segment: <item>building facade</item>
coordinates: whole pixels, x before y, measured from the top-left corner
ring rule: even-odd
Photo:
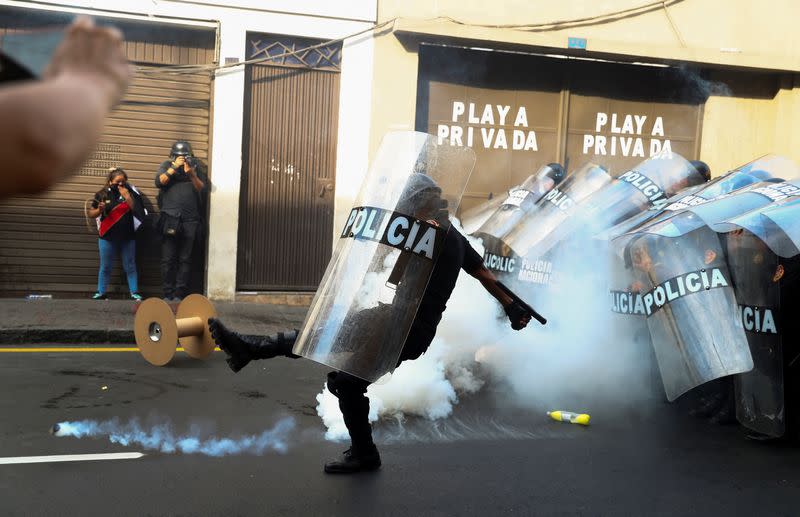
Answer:
[[[713,0],[528,2],[509,0],[490,7],[476,0],[303,2],[235,0],[222,5],[211,0],[107,1],[100,11],[88,0],[49,3],[0,0],[0,29],[9,31],[62,25],[78,12],[86,12],[125,30],[130,58],[143,70],[111,120],[98,152],[79,174],[43,197],[14,199],[0,208],[0,290],[7,294],[34,292],[90,292],[96,273],[96,243],[84,224],[82,202],[100,186],[98,176],[111,163],[128,168],[134,181],[154,201],[152,176],[174,140],[186,137],[209,166],[212,186],[208,206],[208,232],[197,274],[198,288],[214,299],[246,298],[246,293],[314,291],[381,137],[391,130],[419,130],[476,150],[476,164],[461,207],[466,210],[524,180],[542,165],[557,161],[570,171],[590,161],[605,166],[614,176],[664,148],[709,163],[714,176],[771,152],[800,161],[800,134],[793,128],[800,112],[800,37],[794,29],[800,7],[794,0],[743,1]],[[158,289],[157,240],[153,235],[141,248],[140,270],[151,291]],[[190,74],[169,73],[173,65],[195,65]]]

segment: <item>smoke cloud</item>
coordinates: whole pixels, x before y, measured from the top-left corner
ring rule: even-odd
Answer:
[[[270,451],[284,453],[288,451],[289,443],[289,435],[296,426],[294,418],[287,417],[276,423],[274,427],[259,434],[234,437],[224,437],[208,436],[199,425],[192,426],[187,434],[177,434],[170,423],[163,423],[145,427],[136,419],[123,423],[116,419],[101,421],[86,420],[71,422],[60,422],[54,428],[56,436],[81,438],[88,437],[107,437],[110,442],[126,446],[139,445],[148,450],[155,450],[165,453],[200,454],[217,457],[238,454],[246,454],[261,455]]]
[[[472,439],[488,436],[524,437],[541,435],[543,430],[520,430],[500,420],[488,408],[483,415],[453,415],[455,406],[489,386],[493,396],[501,399],[504,406],[526,409],[541,417],[542,426],[548,422],[545,411],[558,409],[589,413],[601,411],[600,419],[623,412],[642,411],[653,398],[651,351],[646,332],[636,332],[646,322],[611,313],[609,299],[610,255],[589,253],[591,237],[583,236],[551,260],[564,273],[558,282],[558,287],[536,295],[522,294],[550,321],[544,327],[533,321],[522,331],[513,331],[500,306],[479,282],[465,274],[461,274],[430,349],[417,360],[404,362],[388,379],[370,386],[367,395],[370,400],[370,422],[381,421],[375,428],[377,433],[391,429],[391,440],[414,439],[420,437],[403,433],[403,423],[413,418],[430,420],[430,439]],[[326,388],[317,397],[317,410],[327,428],[326,439],[341,440],[349,438],[336,399]],[[483,253],[482,241],[469,237],[470,242],[479,253]]]

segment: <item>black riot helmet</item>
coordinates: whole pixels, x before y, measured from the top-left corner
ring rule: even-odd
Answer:
[[[706,182],[710,180],[711,176],[711,172],[709,166],[705,162],[698,160],[693,160],[689,162],[697,172],[703,177]]]
[[[432,178],[423,172],[411,173],[398,202],[396,209],[399,212],[416,217],[423,214],[427,214],[431,218],[438,219],[443,218],[447,221],[447,201],[441,198],[442,190]]]
[[[174,158],[178,156],[192,156],[193,154],[190,143],[186,141],[176,141],[172,146],[170,154],[171,158]]]
[[[557,186],[565,177],[565,173],[564,169],[560,164],[556,163],[550,163],[545,166],[550,169],[547,175],[552,178]]]

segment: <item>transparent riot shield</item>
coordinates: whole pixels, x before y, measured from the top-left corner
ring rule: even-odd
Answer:
[[[470,235],[483,225],[497,210],[505,201],[509,195],[509,191],[505,191],[484,201],[468,210],[462,211],[460,219],[465,234]]]
[[[737,409],[737,418],[743,426],[769,436],[780,437],[785,431],[784,373],[783,338],[781,299],[781,288],[786,277],[784,267],[777,256],[773,254],[760,238],[749,232],[740,229],[726,234],[728,264],[732,275],[741,323],[747,338],[754,365],[753,370],[735,377],[735,390]]]
[[[752,212],[756,212],[776,202],[782,203],[792,199],[800,197],[800,179],[787,182],[759,182],[731,193],[699,205],[691,206],[652,221],[630,233],[615,240],[616,244],[623,242],[631,236],[643,233],[651,233],[664,236],[677,237],[707,226],[716,231],[730,231],[731,225],[729,221]]]
[[[530,255],[541,255],[562,241],[580,234],[591,236],[604,231],[619,222],[652,207],[664,206],[668,198],[684,188],[705,182],[705,177],[697,171],[692,164],[679,155],[670,152],[663,153],[643,161],[633,169],[625,172],[608,184],[594,193],[572,211],[569,218],[552,230],[526,252]]]
[[[746,337],[738,319],[736,301],[718,234],[704,226],[676,239],[645,233],[636,235],[630,242],[627,251],[639,285],[636,291],[641,294],[640,301],[646,317],[655,354],[668,400],[672,401],[687,391],[706,382],[725,376],[749,371],[753,365]]]
[[[535,217],[535,210],[541,206],[536,203],[560,183],[563,178],[563,171],[558,164],[550,164],[542,167],[536,174],[529,177],[519,186],[510,190],[507,198],[498,208],[473,234],[478,237],[488,236],[500,240],[524,218],[529,217]]]
[[[433,136],[415,132],[389,133],[382,142],[351,211],[324,276],[314,298],[292,352],[372,382],[395,368],[435,264],[442,250],[449,227],[448,213],[455,213],[474,164],[474,154],[471,149],[438,144]]]
[[[727,196],[734,192],[756,183],[768,180],[790,180],[800,178],[800,169],[789,159],[775,155],[767,155],[735,169],[706,183],[687,188],[670,198],[666,205],[654,206],[645,211],[625,220],[604,233],[603,237],[610,240],[635,231],[643,226],[669,217],[671,214]],[[626,241],[622,241],[618,244],[624,247]]]
[[[766,207],[731,218],[722,223],[715,225],[718,231],[733,231],[740,228],[744,229],[757,236],[779,257],[790,258],[800,254],[800,198],[794,197],[778,201]]]
[[[589,162],[567,177],[561,185],[552,189],[542,198],[538,202],[533,211],[533,216],[522,219],[517,225],[505,234],[504,243],[518,255],[523,256],[528,255],[530,250],[556,228],[568,219],[575,207],[597,190],[611,182],[611,178],[605,168]]]

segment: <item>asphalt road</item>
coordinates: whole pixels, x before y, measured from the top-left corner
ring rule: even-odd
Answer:
[[[459,405],[451,418],[435,423],[422,420],[379,423],[375,431],[385,465],[379,472],[346,477],[324,475],[322,462],[338,455],[347,446],[324,440],[324,427],[315,410],[315,396],[321,391],[326,368],[304,360],[279,359],[254,363],[235,376],[227,369],[219,353],[204,363],[179,354],[169,367],[157,368],[145,363],[136,353],[1,353],[0,358],[0,458],[10,457],[142,451],[145,457],[127,460],[0,465],[0,515],[449,515],[797,515],[800,504],[800,450],[746,441],[735,426],[717,426],[685,416],[673,407],[659,404],[639,415],[594,416],[589,428],[554,422],[530,411],[506,406],[501,392],[486,392]],[[149,451],[139,445],[121,446],[103,438],[56,438],[47,431],[56,422],[89,419],[106,420],[116,417],[122,422],[138,417],[144,425],[169,421],[181,433],[194,427],[226,437],[260,433],[289,416],[297,425],[287,440],[288,451],[218,457]]]

